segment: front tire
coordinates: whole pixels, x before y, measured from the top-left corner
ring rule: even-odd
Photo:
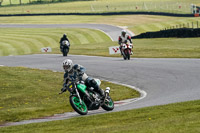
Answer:
[[[63,56],[67,56],[67,52],[65,47],[63,50]]]
[[[122,55],[124,60],[126,60],[126,56],[124,52]]]
[[[130,53],[128,49],[127,54],[127,59],[130,60]]]
[[[104,110],[109,111],[113,110],[114,108],[114,103],[110,96],[108,96],[105,101],[103,105],[101,106]]]
[[[86,115],[88,113],[88,109],[86,105],[82,99],[82,104],[80,101],[78,97],[79,96],[73,95],[71,96],[70,97],[70,103],[72,107],[75,111],[81,115]]]

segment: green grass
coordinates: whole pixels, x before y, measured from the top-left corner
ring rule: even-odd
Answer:
[[[72,44],[70,54],[82,54],[89,55],[106,56],[110,56],[108,53],[108,47],[118,45],[117,42],[113,42],[103,33],[99,31],[86,29],[68,29],[54,28],[50,29],[42,28],[44,29],[18,28],[2,28],[0,35],[1,48],[0,55],[3,56],[9,55],[28,54],[39,53],[41,47],[51,46],[53,49],[53,53],[60,53],[59,48],[59,40],[63,33],[67,33]],[[184,18],[171,17],[159,16],[137,15],[121,15],[119,16],[51,16],[45,17],[41,16],[33,17],[0,17],[1,23],[8,23],[6,24],[15,23],[36,24],[45,23],[52,24],[77,23],[101,23],[114,25],[125,26],[136,34],[139,34],[143,32],[154,31],[158,31],[161,29],[172,26],[176,26],[178,24],[189,23],[191,28],[191,24],[193,21],[196,28],[196,22],[199,21],[199,18]],[[134,57],[141,57],[150,58],[154,57],[159,58],[167,57],[174,58],[199,58],[199,38],[186,38],[182,39],[174,38],[166,39],[138,39],[134,40]],[[115,57],[119,57],[119,55],[114,55]]]
[[[145,58],[150,58],[148,57],[155,58],[200,58],[200,38],[161,38],[159,39],[137,39],[133,40],[134,44],[134,57]]]
[[[29,119],[42,117],[47,116],[53,116],[51,115],[67,112],[72,112],[73,110],[70,105],[69,100],[69,92],[65,93],[62,95],[58,95],[62,87],[63,81],[63,73],[59,72],[54,72],[47,70],[42,70],[32,69],[20,67],[0,67],[0,124],[7,122],[19,121]],[[109,85],[111,89],[111,95],[114,101],[131,98],[139,97],[139,93],[134,90],[127,87],[122,86],[102,81],[101,88],[104,89]]]
[[[35,54],[40,54],[40,48],[49,46],[53,48],[53,53],[57,54],[61,54],[59,48],[59,40],[63,33],[67,33],[70,40],[71,44],[70,54],[85,55],[105,56],[120,57],[120,55],[109,55],[108,47],[113,46],[118,46],[117,42],[112,42],[108,36],[103,33],[99,31],[87,29],[58,29],[54,28],[50,29],[39,29],[35,28],[35,29],[30,28],[24,29],[13,28],[3,29],[0,35],[0,55],[3,56],[12,55]],[[158,39],[133,39],[134,49],[133,48],[134,53],[133,57],[140,58],[196,58],[200,58],[200,43],[199,45],[200,38],[162,38]]]
[[[193,101],[159,106],[151,107],[144,108],[126,111],[117,112],[91,116],[83,117],[79,117],[66,120],[49,122],[32,124],[17,126],[0,128],[0,131],[6,133],[11,132],[20,133],[24,132],[35,133],[35,132],[40,133],[47,133],[45,132],[52,133],[81,133],[85,132],[90,133],[136,133],[134,132],[141,133],[196,133],[200,132],[200,100],[196,100],[198,101]]]
[[[81,13],[88,12],[92,13],[97,12],[111,12],[132,11],[151,11],[162,12],[183,13],[191,13],[190,8],[191,3],[196,4],[200,4],[199,0],[183,0],[185,1],[179,0],[176,1],[172,0],[166,0],[162,1],[158,0],[123,0],[123,2],[119,0],[114,0],[116,1],[110,0],[97,0],[93,1],[85,1],[71,2],[67,2],[51,4],[32,5],[28,5],[9,7],[1,7],[0,10],[0,14],[17,14],[38,13],[77,13],[77,12]],[[1,4],[10,4],[5,2],[4,2]],[[182,8],[178,9],[180,5]],[[12,4],[16,4],[18,3],[14,3]]]
[[[14,28],[9,28],[7,29],[1,29],[0,38],[0,56],[15,55],[38,53],[40,52],[41,48],[50,46],[52,48],[58,48],[60,44],[59,43],[61,37],[62,37],[63,33],[67,33],[68,36],[70,40],[72,46],[70,47],[76,47],[76,48],[80,46],[83,47],[89,47],[86,45],[90,44],[89,46],[91,46],[91,44],[96,44],[98,43],[107,42],[107,43],[111,42],[111,39],[102,32],[101,31],[86,29],[55,29],[57,28],[48,29],[42,28],[44,29],[39,29],[35,28],[35,29],[30,28],[26,29]]]
[[[193,24],[194,28],[197,28],[197,20],[200,24],[200,19],[197,17],[172,17],[164,16],[144,15],[129,15],[99,16],[82,16],[71,15],[67,16],[35,16],[15,17],[0,17],[0,23],[3,24],[71,24],[90,23],[105,24],[109,24],[117,26],[127,26],[129,30],[130,30],[136,34],[138,34],[149,31],[158,31],[162,29],[167,28],[178,25],[183,25],[183,24],[187,25],[189,22],[189,26],[191,29],[193,21]]]
[[[134,47],[133,50],[134,54],[131,56],[134,58],[200,58],[200,38],[161,38],[157,39],[133,39],[133,43]],[[101,43],[93,44],[91,48],[90,45],[89,45],[85,47],[81,45],[77,45],[72,48],[70,52],[71,54],[82,55],[82,54],[86,55],[105,56],[117,57],[121,57],[119,54],[115,55],[109,55],[108,48],[110,46],[117,46],[117,42],[112,42],[108,44],[106,43]],[[53,49],[55,53],[59,53],[59,49],[57,49],[59,48]]]

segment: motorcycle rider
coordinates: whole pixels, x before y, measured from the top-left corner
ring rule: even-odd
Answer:
[[[122,30],[121,32],[121,36],[119,36],[118,43],[120,45],[119,49],[120,48],[121,55],[122,55],[122,51],[121,48],[122,50],[122,45],[123,43],[127,43],[128,40],[132,45],[132,43],[131,36],[130,36],[126,34],[126,30]],[[132,52],[131,51],[131,53],[132,53]]]
[[[63,44],[62,43],[63,41],[65,41],[65,40],[69,42],[69,44],[70,44],[70,42],[69,39],[68,39],[66,34],[63,34],[63,37],[60,39],[60,50],[62,52],[62,49],[63,49]],[[69,45],[70,46],[70,45]]]
[[[82,66],[78,64],[73,65],[73,64],[72,60],[68,59],[65,59],[63,62],[63,68],[65,72],[64,77],[64,81],[63,88],[60,90],[63,92],[65,92],[67,88],[67,85],[70,80],[79,78],[82,81],[84,81],[85,85],[89,87],[93,87],[95,92],[99,93],[102,99],[105,95],[104,90],[102,90],[95,80],[92,78],[87,76],[87,74],[85,72],[85,68]]]

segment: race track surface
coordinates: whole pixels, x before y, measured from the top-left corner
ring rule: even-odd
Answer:
[[[129,85],[134,86],[143,90],[147,93],[146,97],[140,100],[124,105],[115,107],[114,111],[119,111],[145,107],[187,101],[200,99],[200,86],[199,82],[200,76],[200,59],[157,59],[133,58],[129,61],[125,61],[121,58],[98,57],[92,56],[87,56],[69,55],[67,58],[72,59],[74,63],[78,63],[86,67],[87,72],[90,76],[104,80],[114,81],[120,83]],[[0,65],[11,66],[22,66],[26,67],[42,69],[46,69],[54,71],[62,71],[62,61],[67,57],[64,57],[60,54],[46,54],[42,55],[30,55],[14,56],[0,57]],[[67,113],[54,118],[50,118],[46,120],[42,119],[37,121],[35,120],[16,123],[13,123],[14,125],[31,123],[34,122],[38,122],[71,118],[71,117],[80,116],[76,113]],[[91,114],[106,113],[106,111],[100,110],[88,113]]]

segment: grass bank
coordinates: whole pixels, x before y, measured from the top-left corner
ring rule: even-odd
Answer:
[[[7,29],[2,28],[1,30],[0,37],[0,56],[17,55],[40,53],[42,47],[43,48],[44,47],[59,48],[59,43],[60,39],[63,35],[65,33],[67,34],[69,39],[70,39],[71,45],[72,48],[82,46],[79,49],[83,47],[91,47],[94,45],[99,45],[96,43],[103,43],[107,42],[107,43],[111,42],[111,39],[106,35],[102,32],[100,31],[88,29],[80,29],[76,28],[72,29],[68,28],[69,29],[62,29],[52,28],[48,29],[44,28],[34,28],[36,29],[30,28],[5,28]],[[95,48],[90,48],[93,49]]]
[[[181,13],[191,13],[190,7],[192,3],[195,4],[200,4],[199,0],[175,0],[177,1],[169,0],[161,0],[163,1],[157,0],[122,0],[124,1],[116,0],[96,0],[94,1],[86,1],[70,2],[56,3],[52,4],[52,3],[38,5],[23,5],[19,6],[3,7],[0,8],[0,14],[19,14],[40,13],[83,13],[88,12],[86,13],[105,12],[113,12],[132,11],[136,11],[134,12],[141,11],[151,11],[160,12]],[[10,4],[6,1],[2,3],[2,5],[6,4]]]
[[[76,24],[85,23],[108,24],[118,26],[126,27],[130,30],[137,35],[138,34],[145,32],[152,31],[158,31],[162,29],[167,28],[174,26],[175,27],[178,25],[188,25],[189,23],[189,27],[192,28],[192,21],[193,23],[193,27],[196,28],[197,26],[197,22],[198,20],[200,24],[200,19],[197,17],[171,17],[165,16],[145,15],[122,15],[94,16],[89,16],[73,15],[70,15],[66,16],[34,16],[14,17],[0,17],[0,23],[3,24]]]
[[[133,39],[133,53],[132,57],[135,58],[200,58],[200,38],[160,38],[158,39]],[[98,56],[104,56],[121,57],[119,54],[115,55],[109,55],[108,51],[108,47],[111,46],[117,46],[117,42],[106,43],[105,41],[105,43],[101,43],[93,44],[93,47],[88,46],[84,47],[81,45],[76,45],[71,49],[70,53],[73,54],[95,55]],[[54,49],[55,53],[59,53],[59,49]]]
[[[63,33],[67,33],[68,37],[71,42],[70,54],[83,55],[108,56],[116,57],[120,57],[120,55],[109,55],[108,47],[113,46],[118,46],[117,42],[112,42],[108,36],[103,33],[99,31],[87,29],[61,29],[53,28],[49,29],[43,28],[34,29],[30,28],[23,29],[17,28],[7,28],[2,30],[0,34],[0,55],[3,56],[13,55],[34,54],[40,54],[41,48],[49,46],[53,48],[53,53],[57,54],[61,54],[59,48],[59,40]],[[133,57],[136,58],[200,58],[200,38],[160,38],[158,39],[133,39],[134,48],[133,49],[134,52]]]
[[[7,122],[19,121],[29,119],[42,117],[47,116],[52,116],[53,114],[57,114],[67,112],[72,112],[73,110],[69,102],[69,93],[64,93],[67,95],[58,95],[62,87],[63,81],[63,73],[59,72],[54,72],[47,70],[42,70],[32,69],[20,67],[0,67],[0,124]],[[111,90],[111,94],[114,101],[131,98],[139,96],[139,93],[134,90],[127,87],[122,86],[103,81],[101,86],[102,90],[106,88],[106,86],[110,86]]]
[[[158,106],[138,109],[126,111],[117,112],[105,114],[83,117],[74,118],[66,120],[49,122],[32,124],[17,126],[0,128],[0,131],[6,133],[11,132],[20,133],[24,132],[35,133],[35,132],[39,133],[43,133],[47,132],[52,133],[80,133],[84,132],[91,133],[103,133],[101,132],[108,133],[135,133],[133,132],[142,133],[184,133],[195,133],[200,132],[200,100],[194,101]]]

